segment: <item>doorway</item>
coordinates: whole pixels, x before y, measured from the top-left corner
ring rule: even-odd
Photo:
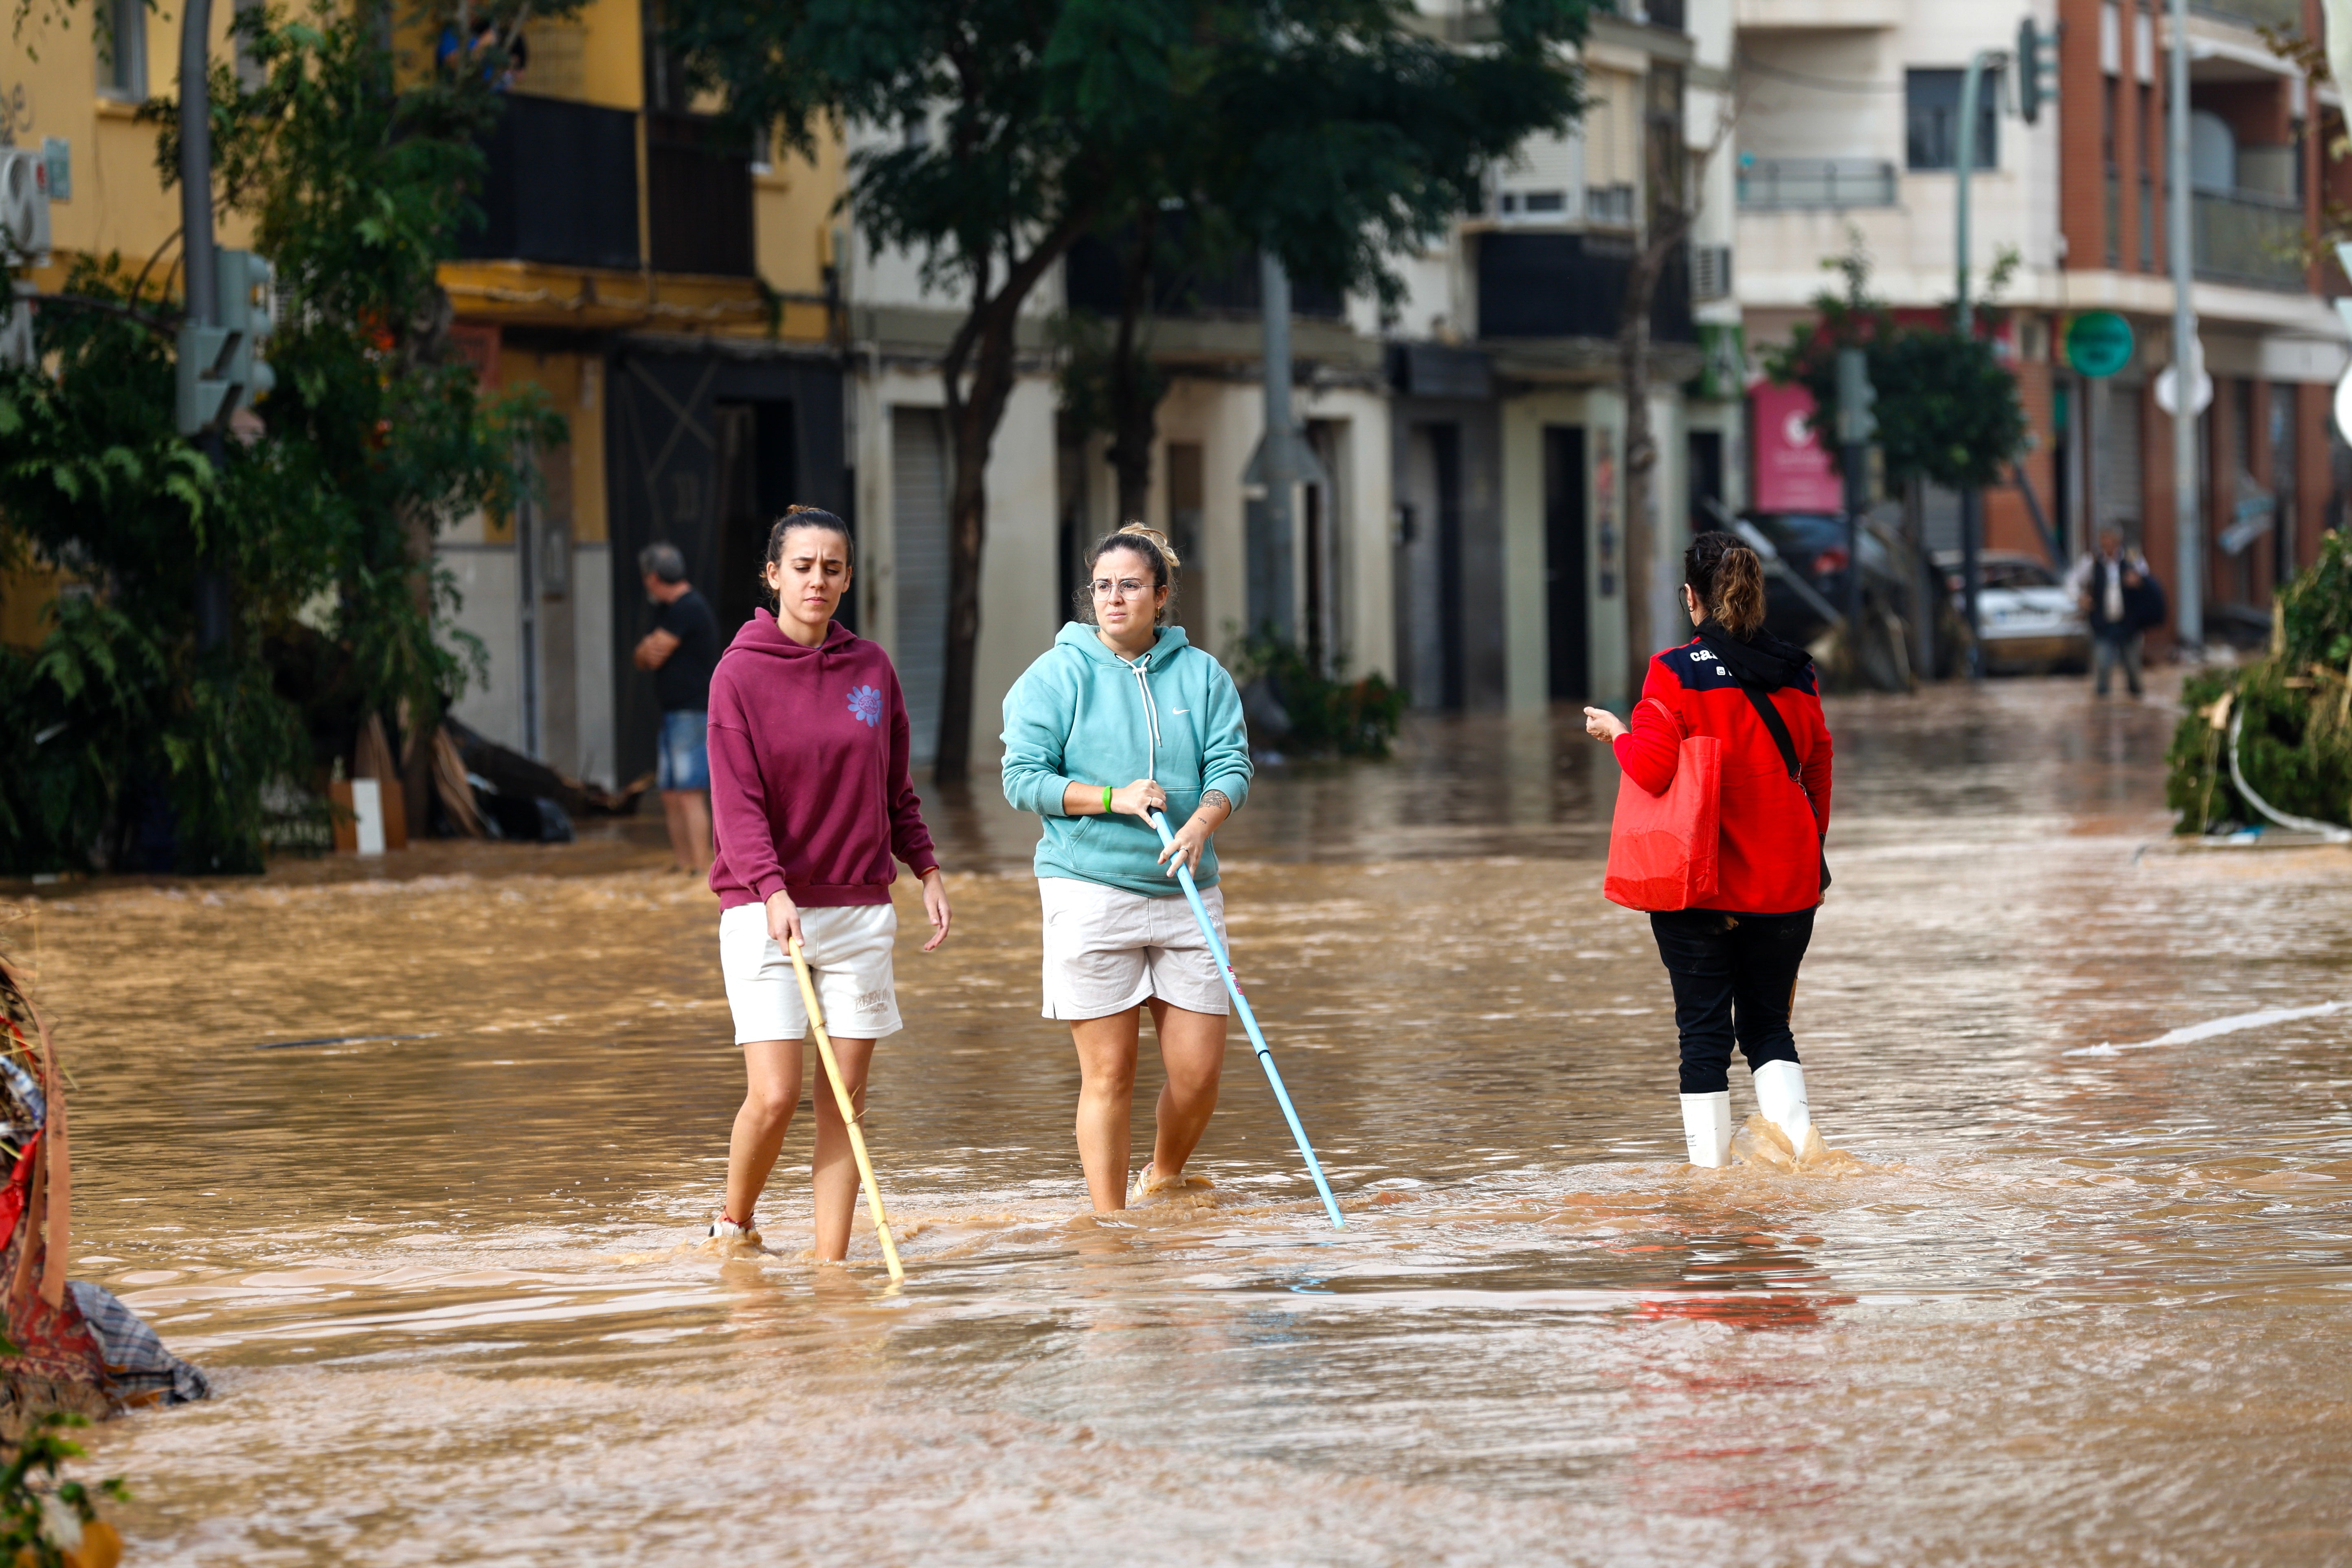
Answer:
[[[716,579],[709,595],[718,620],[722,648],[766,600],[762,581],[767,539],[772,523],[793,501],[796,484],[793,410],[789,401],[721,402],[715,405],[719,544]],[[839,618],[849,621],[854,595],[844,595]]]
[[[1547,426],[1543,431],[1545,520],[1545,585],[1547,607],[1549,697],[1554,701],[1580,702],[1591,695],[1588,577],[1586,432],[1581,426]]]

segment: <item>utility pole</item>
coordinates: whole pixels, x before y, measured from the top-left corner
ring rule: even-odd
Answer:
[[[1963,75],[1955,159],[1956,183],[1956,331],[1964,340],[1973,336],[1973,311],[1969,293],[1970,183],[1973,171],[1977,114],[1982,75],[1989,68],[2005,68],[2008,56],[2001,50],[1980,50],[1973,54]],[[1974,487],[1961,490],[1960,501],[1965,613],[1969,633],[1969,674],[1972,680],[1982,679],[1980,610],[1981,572],[1981,495]]]
[[[1864,596],[1862,541],[1864,514],[1868,505],[1867,447],[1875,432],[1874,388],[1869,379],[1866,354],[1859,348],[1840,349],[1836,363],[1837,390],[1836,435],[1841,451],[1847,531],[1848,569],[1843,607],[1851,670],[1858,685],[1861,674]]]
[[[1244,488],[1263,489],[1245,505],[1246,635],[1267,634],[1286,647],[1297,641],[1296,536],[1293,508],[1297,485],[1326,481],[1324,469],[1296,427],[1291,406],[1290,283],[1281,259],[1268,250],[1260,257],[1265,428],[1243,475]]]
[[[2193,296],[2193,258],[2187,0],[2172,0],[2168,93],[2168,241],[2173,285],[2173,473],[2176,545],[2176,629],[2182,653],[2193,659],[2201,655],[2203,544],[2198,490],[2197,398],[2202,369]]]

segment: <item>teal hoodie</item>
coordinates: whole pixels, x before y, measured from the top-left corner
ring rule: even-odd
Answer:
[[[1077,878],[1153,897],[1178,896],[1181,889],[1159,858],[1162,847],[1154,828],[1141,817],[1121,815],[1066,816],[1063,795],[1070,783],[1120,787],[1140,778],[1154,778],[1167,792],[1171,829],[1182,826],[1207,790],[1218,789],[1239,809],[1253,774],[1241,702],[1231,676],[1216,659],[1189,643],[1181,627],[1160,627],[1152,648],[1131,664],[1112,652],[1090,626],[1072,622],[1017,680],[1004,700],[1003,782],[1005,797],[1016,809],[1041,814],[1045,828],[1034,859],[1036,876]],[[1195,879],[1202,889],[1216,884],[1214,845],[1204,849]]]

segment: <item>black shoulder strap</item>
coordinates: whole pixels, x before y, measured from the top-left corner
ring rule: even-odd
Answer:
[[[1777,743],[1790,778],[1802,785],[1801,767],[1789,730],[1777,706],[1760,686],[1744,680],[1738,682]]]

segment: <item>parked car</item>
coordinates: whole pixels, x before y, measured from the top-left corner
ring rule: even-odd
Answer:
[[[1745,514],[1734,525],[1765,558],[1767,584],[1767,626],[1774,634],[1801,646],[1811,646],[1843,615],[1852,565],[1845,519],[1838,514],[1779,512]],[[1884,541],[1866,528],[1861,537],[1864,592],[1872,601],[1899,607],[1907,600],[1907,582],[1898,574]]]
[[[2038,673],[2086,668],[2089,655],[2089,630],[2074,595],[2045,563],[2026,553],[1993,551],[1979,556],[1979,611],[1984,667],[1988,672]],[[1944,579],[1956,612],[1965,617],[1965,585],[1959,552],[1937,552],[1931,559]]]

